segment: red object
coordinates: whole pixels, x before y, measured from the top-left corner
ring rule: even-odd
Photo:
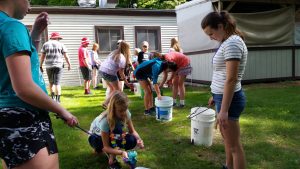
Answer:
[[[58,39],[56,38],[61,39],[62,39],[62,38],[58,32],[54,32],[50,35],[50,39]]]
[[[90,42],[90,41],[87,37],[83,37],[81,40],[81,44],[84,45],[91,43]]]

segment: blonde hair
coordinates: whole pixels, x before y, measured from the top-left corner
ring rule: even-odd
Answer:
[[[113,60],[117,62],[120,60],[120,54],[123,54],[126,60],[126,64],[130,64],[131,63],[130,58],[130,47],[128,43],[123,40],[119,43],[119,45],[118,49],[114,50],[113,53],[114,57],[113,55]]]
[[[98,43],[94,43],[92,49],[94,51],[98,50],[99,48],[99,44]]]
[[[112,95],[109,102],[108,107],[106,111],[100,115],[100,120],[104,117],[105,117],[106,115],[110,130],[113,131],[115,127],[116,123],[117,115],[118,112],[115,110],[119,109],[117,108],[127,110],[125,111],[126,115],[124,119],[120,119],[123,124],[126,124],[128,120],[127,109],[128,109],[128,105],[129,101],[127,95],[120,91],[114,91]]]
[[[174,49],[176,52],[180,52],[181,50],[179,43],[177,38],[172,38],[171,41],[171,46],[170,47]]]

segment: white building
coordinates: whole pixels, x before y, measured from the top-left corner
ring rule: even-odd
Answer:
[[[227,10],[236,19],[238,28],[245,34],[247,47],[249,51],[247,64],[243,81],[243,83],[260,82],[264,82],[300,79],[300,0],[288,0],[284,1],[278,0],[255,0],[194,0],[181,5],[176,8],[179,40],[185,53],[191,58],[193,70],[192,76],[189,77],[195,82],[209,84],[212,76],[212,69],[211,60],[218,47],[218,43],[211,41],[207,35],[205,35],[201,27],[201,21],[209,12],[217,10]]]
[[[150,44],[150,51],[154,51],[167,52],[170,45],[170,39],[177,36],[177,30],[176,15],[174,10],[151,10],[129,9],[105,8],[90,8],[68,7],[33,7],[30,13],[21,21],[30,28],[34,21],[34,20],[38,13],[45,11],[49,13],[50,23],[42,40],[46,42],[49,36],[52,32],[59,32],[63,38],[62,42],[66,45],[71,61],[72,67],[71,71],[64,70],[62,82],[62,85],[75,86],[82,85],[82,79],[78,61],[78,50],[82,37],[88,37],[92,42],[96,42],[100,44],[99,54],[102,60],[106,57],[109,52],[116,48],[116,44],[119,39],[123,39],[130,43],[131,51],[135,48],[140,46],[142,41],[147,40]],[[45,79],[47,83],[47,76],[45,75]],[[91,50],[92,44],[89,47]]]

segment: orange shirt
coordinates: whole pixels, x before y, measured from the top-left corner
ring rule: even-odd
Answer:
[[[179,52],[171,52],[166,54],[165,53],[165,58],[167,61],[174,62],[176,63],[178,68],[182,68],[185,67],[190,64],[190,58],[183,54]]]

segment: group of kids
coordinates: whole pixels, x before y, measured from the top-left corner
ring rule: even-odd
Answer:
[[[55,101],[48,97],[44,81],[40,69],[38,54],[37,50],[43,30],[47,27],[49,20],[48,14],[43,12],[38,15],[33,26],[31,33],[19,20],[23,19],[30,9],[30,4],[28,0],[0,0],[0,91],[0,152],[3,168],[34,169],[59,169],[57,146],[50,119],[49,112],[53,112],[63,119],[71,128],[78,124],[77,118]],[[203,20],[201,25],[205,33],[212,39],[220,42],[221,44],[213,59],[212,97],[208,102],[210,106],[215,105],[217,113],[217,122],[224,140],[226,156],[226,164],[221,168],[226,169],[242,169],[246,168],[245,158],[240,139],[239,117],[245,106],[245,97],[240,83],[244,71],[247,58],[247,49],[242,35],[237,29],[234,21],[227,12],[211,12]],[[128,108],[128,98],[120,89],[117,71],[127,86],[131,86],[124,76],[124,69],[126,64],[130,64],[130,58],[129,43],[121,41],[118,48],[108,55],[99,68],[99,72],[106,81],[110,91],[109,96],[104,103],[107,109],[95,119],[91,126],[92,135],[88,139],[91,146],[98,152],[105,152],[109,154],[109,168],[121,168],[115,158],[118,154],[128,159],[127,150],[137,147],[144,148],[144,142],[134,128]],[[172,71],[173,98],[177,99],[178,91],[183,92],[179,98],[183,101],[184,85],[180,86],[191,70],[189,59],[179,51],[166,54],[155,54],[156,58],[141,61],[133,73],[145,92],[144,100],[145,114],[153,112],[153,104],[150,79],[158,96],[161,100],[160,87],[165,83],[168,71]],[[164,76],[162,83],[158,84],[158,75],[164,71]],[[180,105],[185,104],[181,100]]]

